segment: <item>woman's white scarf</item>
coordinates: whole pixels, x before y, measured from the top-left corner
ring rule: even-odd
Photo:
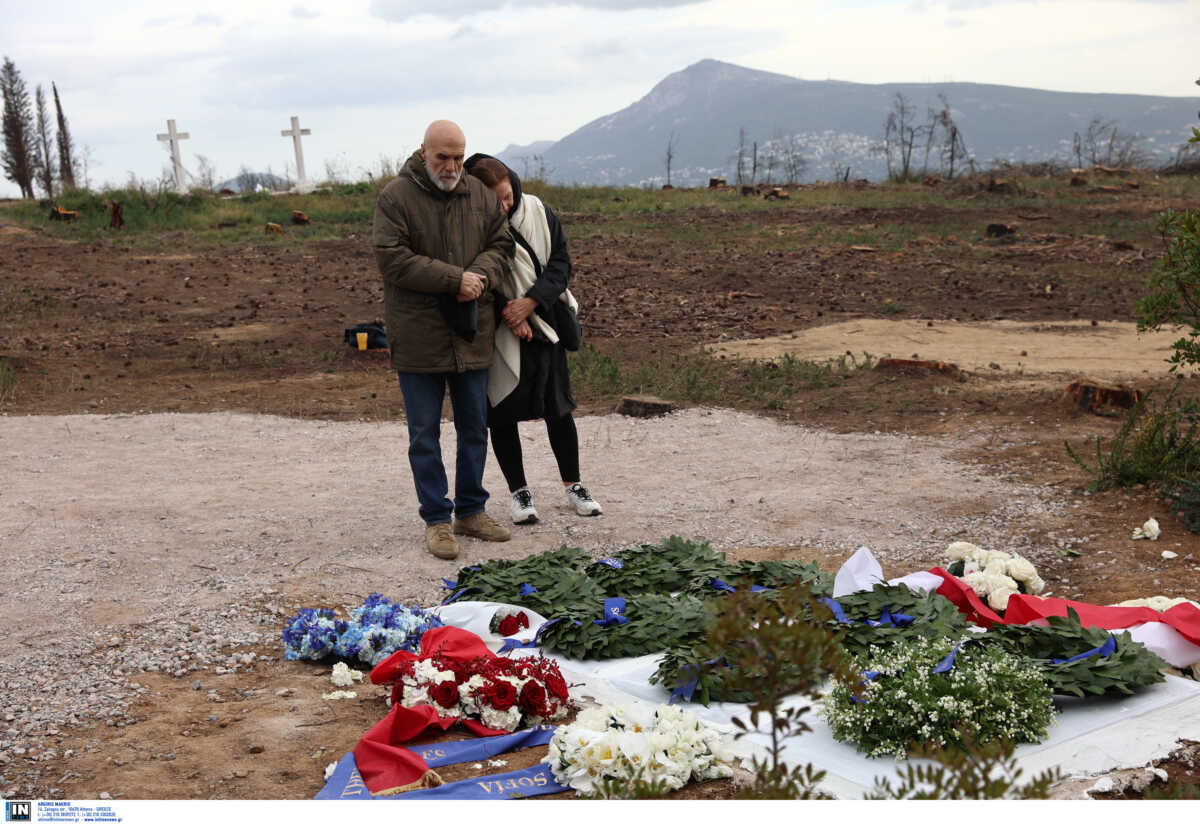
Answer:
[[[498,326],[495,339],[495,352],[489,372],[488,397],[492,406],[496,406],[515,389],[520,380],[520,341],[502,321]],[[542,269],[547,265],[551,251],[551,237],[544,204],[535,195],[523,194],[520,203],[509,220],[513,229],[521,234],[535,253]],[[499,289],[509,299],[523,298],[536,281],[537,271],[529,254],[519,242],[515,247],[515,254],[510,276],[499,283]],[[558,336],[553,328],[534,312],[526,319],[532,328],[539,331],[552,343],[558,343]],[[574,311],[578,312],[578,303],[569,290],[565,290],[560,298]]]

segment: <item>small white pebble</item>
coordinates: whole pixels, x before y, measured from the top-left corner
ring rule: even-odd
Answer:
[[[472,765],[472,769],[478,770],[482,770],[484,765],[481,763],[477,763]]]
[[[1179,557],[1177,553],[1169,550],[1164,550],[1161,554],[1162,558],[1169,560]]]
[[[326,700],[330,700],[353,699],[357,697],[357,693],[353,691],[340,690],[336,690],[332,692],[323,694],[322,698]]]
[[[337,762],[333,762],[335,763],[331,763],[325,768],[324,775],[325,780],[329,780],[332,776],[337,766]]]
[[[487,763],[489,767],[497,768],[506,766],[508,762],[505,760],[501,760],[497,759],[495,760],[488,760]]]

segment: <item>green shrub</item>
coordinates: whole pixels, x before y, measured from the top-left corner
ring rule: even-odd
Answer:
[[[1188,530],[1194,533],[1200,533],[1200,475],[1194,474],[1189,476],[1181,476],[1170,479],[1164,485],[1161,492],[1161,496],[1168,504],[1173,514],[1182,521]]]
[[[1125,487],[1185,477],[1200,468],[1200,439],[1197,432],[1200,412],[1193,401],[1175,401],[1172,394],[1162,406],[1150,406],[1149,394],[1129,409],[1118,431],[1106,446],[1098,435],[1095,440],[1096,464],[1087,463],[1066,443],[1067,455],[1078,465],[1094,477],[1088,487],[1092,492],[1116,487]]]
[[[16,376],[12,367],[5,358],[0,358],[0,403],[4,403],[10,401],[15,394]]]

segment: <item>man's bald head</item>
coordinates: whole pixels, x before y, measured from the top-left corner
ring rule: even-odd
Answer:
[[[457,124],[447,120],[439,120],[430,124],[426,130],[421,150],[427,173],[434,184],[444,191],[450,192],[457,186],[462,174],[462,166],[465,154],[465,135]]]
[[[457,124],[448,120],[438,120],[431,123],[426,129],[423,140],[423,147],[432,143],[439,143],[448,142],[460,145],[465,149],[466,140],[463,132]]]

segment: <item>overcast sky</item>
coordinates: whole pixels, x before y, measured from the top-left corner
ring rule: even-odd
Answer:
[[[417,148],[427,122],[445,116],[464,126],[470,151],[498,152],[509,144],[558,139],[594,119],[637,101],[666,76],[706,57],[801,78],[865,82],[981,82],[1069,91],[1198,96],[1200,4],[1197,0],[720,0],[351,0],[347,2],[226,0],[186,3],[115,0],[0,0],[0,52],[14,61],[30,89],[56,82],[76,147],[87,154],[92,186],[159,177],[170,156],[155,138],[170,117],[191,137],[181,143],[184,166],[196,173],[200,154],[215,165],[219,181],[245,168],[295,173],[291,139],[279,136],[293,114],[313,133],[303,141],[308,178],[322,181],[330,170],[351,180]],[[1,181],[0,196],[17,196],[16,185]]]

